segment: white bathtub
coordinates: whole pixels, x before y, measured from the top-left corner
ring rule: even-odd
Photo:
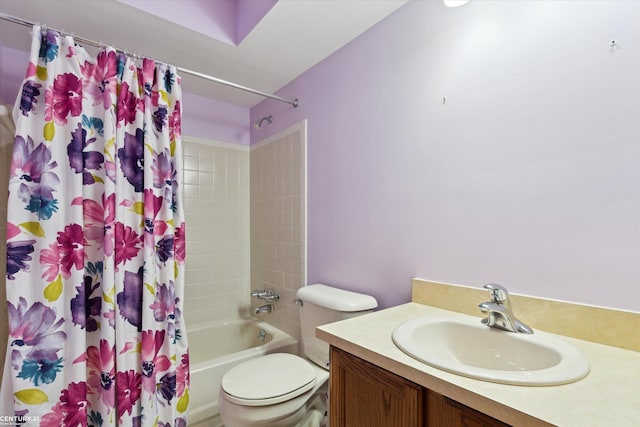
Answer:
[[[190,349],[190,385],[189,424],[193,424],[208,418],[219,416],[218,402],[219,389],[223,375],[234,366],[242,362],[265,354],[277,352],[298,353],[298,341],[287,334],[264,322],[252,318],[234,320],[221,323],[199,326],[188,331],[188,338]]]

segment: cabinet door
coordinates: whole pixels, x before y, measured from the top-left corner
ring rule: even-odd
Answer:
[[[508,425],[500,421],[432,391],[426,391],[426,425],[429,427],[509,427]]]
[[[420,386],[343,351],[332,347],[331,352],[331,369],[329,402],[331,427],[421,427],[423,412],[423,390]]]

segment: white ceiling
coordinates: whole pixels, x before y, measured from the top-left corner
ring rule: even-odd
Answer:
[[[37,22],[87,38],[106,43],[252,88],[273,93],[383,19],[409,0],[280,0],[239,46],[232,46],[113,0],[0,0],[0,12]],[[183,90],[237,105],[250,107],[261,101],[262,97],[227,87],[195,77],[182,74]],[[28,28],[0,20],[0,38],[5,46],[28,51],[31,42]]]

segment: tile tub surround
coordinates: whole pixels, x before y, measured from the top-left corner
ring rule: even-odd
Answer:
[[[640,313],[534,297],[510,293],[513,311],[517,318],[532,328],[580,339],[636,351],[640,351]],[[443,283],[414,278],[412,282],[412,301],[418,303],[479,317],[484,317],[478,307],[479,302],[488,301],[488,291],[484,289]]]
[[[392,343],[391,335],[394,328],[405,321],[428,316],[453,318],[468,317],[464,314],[412,302],[354,318],[319,327],[316,331],[318,337],[339,348],[391,372],[511,425],[520,427],[556,425],[566,427],[605,426],[636,427],[640,418],[640,396],[638,378],[640,371],[640,353],[611,346],[565,337],[559,337],[581,350],[590,362],[591,372],[582,380],[565,385],[544,387],[512,386],[481,381],[446,372],[420,362],[404,353]]]
[[[299,310],[294,303],[296,291],[306,283],[306,121],[303,121],[251,147],[250,158],[250,194],[251,206],[250,210],[251,262],[251,289],[272,289],[280,295],[280,300],[275,304],[273,313],[261,314],[257,316],[300,341]],[[266,303],[253,297],[251,301],[252,309]]]
[[[185,280],[185,316],[188,327],[229,319],[235,319],[248,315],[250,286],[249,177],[249,150],[246,146],[183,136],[183,148],[184,200],[187,229],[186,238],[187,256]]]

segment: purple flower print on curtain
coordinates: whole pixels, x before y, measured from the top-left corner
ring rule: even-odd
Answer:
[[[17,178],[19,182],[17,197],[26,204],[25,209],[36,214],[39,220],[49,219],[58,208],[58,201],[53,194],[60,183],[58,175],[54,171],[57,166],[57,162],[53,160],[50,149],[43,143],[36,145],[29,135],[26,140],[19,135],[15,137],[12,161],[10,168],[10,175]]]
[[[37,102],[37,98],[40,94],[40,88],[43,86],[40,84],[32,81],[28,81],[23,84],[20,106],[20,109],[23,115],[27,117],[30,112],[35,112],[35,103]]]
[[[15,279],[15,274],[22,270],[28,271],[28,266],[27,262],[33,260],[30,254],[34,252],[34,248],[35,240],[23,240],[21,241],[13,241],[7,242],[7,279],[11,280]]]
[[[95,183],[95,176],[90,172],[85,170],[85,168],[94,171],[99,170],[104,162],[104,158],[103,154],[97,151],[86,151],[86,147],[96,141],[96,137],[87,139],[87,131],[84,127],[85,121],[78,123],[76,131],[71,133],[72,139],[67,148],[67,153],[69,157],[69,162],[72,169],[77,173],[83,173],[83,184],[87,185]]]
[[[135,130],[135,134],[130,134],[125,132],[124,143],[124,147],[118,150],[118,159],[120,159],[122,171],[127,179],[132,185],[137,193],[143,190],[143,166],[144,134],[143,130],[139,128]]]
[[[180,191],[181,119],[180,81],[173,67],[144,60],[140,66],[108,47],[93,58],[70,37],[34,27],[30,61],[15,108],[19,116],[10,170],[7,236],[7,293],[9,320],[9,344],[0,400],[0,414],[39,417],[41,426],[186,426],[189,395],[189,359],[186,331],[182,315],[185,253],[184,216]]]

